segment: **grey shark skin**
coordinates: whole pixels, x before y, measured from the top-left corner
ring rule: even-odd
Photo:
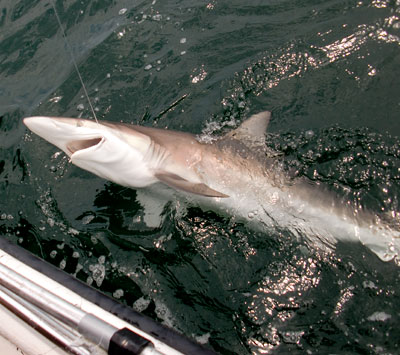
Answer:
[[[178,191],[185,191],[189,199],[205,208],[211,208],[246,220],[261,230],[273,230],[278,227],[287,229],[295,236],[306,237],[308,243],[326,249],[334,246],[337,240],[360,242],[367,246],[385,261],[394,259],[399,264],[400,232],[380,223],[370,214],[348,205],[318,185],[301,179],[294,181],[286,177],[265,153],[265,134],[270,118],[270,112],[266,111],[252,116],[235,129],[211,144],[202,143],[189,133],[118,123],[71,118],[45,117],[41,116],[25,118],[24,123],[29,129],[65,152],[74,164],[101,177],[127,187],[140,188],[160,182]]]

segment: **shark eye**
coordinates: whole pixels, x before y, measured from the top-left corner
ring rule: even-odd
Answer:
[[[68,149],[72,154],[80,150],[86,149],[91,147],[94,146],[95,146],[101,142],[102,138],[95,138],[91,139],[83,140],[78,140],[70,142],[67,147]]]

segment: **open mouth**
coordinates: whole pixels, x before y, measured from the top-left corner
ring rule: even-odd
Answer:
[[[93,147],[97,145],[101,142],[103,138],[101,137],[99,138],[95,138],[83,140],[78,140],[72,141],[68,143],[67,148],[71,154],[74,154],[75,152]]]

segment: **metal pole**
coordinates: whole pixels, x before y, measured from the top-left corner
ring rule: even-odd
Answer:
[[[35,306],[26,301],[0,284],[0,301],[4,306],[24,320],[42,334],[65,349],[76,355],[90,355],[92,352],[83,345],[85,344],[78,344],[77,340],[81,338],[80,334],[47,314]]]
[[[0,264],[0,283],[13,292],[63,322],[71,326],[76,329],[95,344],[97,344],[107,351],[109,346],[110,340],[113,335],[118,329],[112,326],[91,314],[87,313],[47,291],[5,266]]]

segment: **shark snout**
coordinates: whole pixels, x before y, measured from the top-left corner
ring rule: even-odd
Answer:
[[[100,132],[97,125],[89,126],[85,125],[85,120],[69,118],[60,118],[41,116],[23,118],[24,124],[33,132],[64,151],[70,158],[73,154],[87,150],[95,149],[101,146],[105,139],[104,135]]]

